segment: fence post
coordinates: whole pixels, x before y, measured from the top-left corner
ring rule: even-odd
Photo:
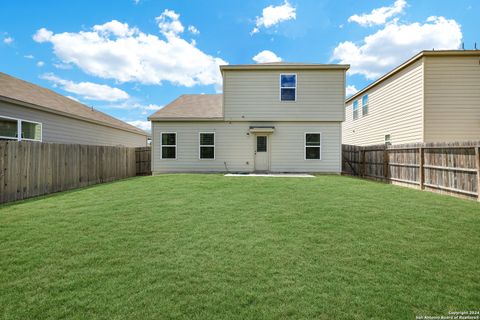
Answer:
[[[424,189],[424,185],[425,177],[424,172],[425,174],[424,167],[424,149],[425,148],[421,147],[419,149],[419,181],[420,187],[423,191]]]
[[[476,174],[477,178],[477,201],[480,201],[480,146],[476,146],[475,149],[476,168],[477,170]]]
[[[383,159],[384,177],[387,182],[388,180],[388,175],[389,167],[388,165],[389,155],[387,146],[385,144],[384,148]]]
[[[361,150],[362,154],[361,152],[361,173],[362,179],[365,175],[366,169],[365,150],[363,147]]]

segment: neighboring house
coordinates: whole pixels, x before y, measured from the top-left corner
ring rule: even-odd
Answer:
[[[319,172],[341,173],[341,123],[344,119],[345,73],[349,66],[341,65],[270,63],[270,64],[221,66],[224,93],[215,95],[183,95],[151,116],[152,126],[152,173],[173,172]]]
[[[343,144],[362,145],[370,145],[388,143],[395,144],[425,142],[446,142],[480,140],[480,51],[472,50],[457,50],[453,51],[423,51],[346,100],[346,119],[342,126]]]
[[[112,146],[120,145],[130,147],[147,146],[147,133],[122,121],[52,91],[2,73],[0,73],[0,140],[24,140],[71,144],[107,145]]]

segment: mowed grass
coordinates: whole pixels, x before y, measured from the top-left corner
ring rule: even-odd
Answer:
[[[5,319],[386,319],[414,319],[415,315],[446,315],[450,311],[480,310],[480,203],[347,177],[333,176],[318,176],[314,179],[225,177],[220,175],[164,175],[131,179],[30,200],[0,207],[0,318]]]

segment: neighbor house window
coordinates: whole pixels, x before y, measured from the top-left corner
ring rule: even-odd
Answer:
[[[362,115],[367,115],[368,113],[368,103],[369,101],[368,94],[365,94],[362,98]]]
[[[29,121],[7,117],[0,117],[0,139],[5,140],[15,140],[22,141],[20,140],[42,141],[42,124],[37,122]]]
[[[18,120],[14,119],[6,118],[0,118],[0,138],[3,139],[11,139],[18,140]]]
[[[390,134],[386,134],[388,135],[385,135],[384,140],[385,145],[391,145],[391,138]]]
[[[320,160],[321,158],[321,134],[319,133],[305,133],[305,159],[308,160]]]
[[[359,119],[358,118],[358,100],[355,100],[353,103],[353,120]]]
[[[296,74],[281,74],[280,77],[280,95],[281,101],[296,101],[297,78]]]
[[[176,133],[161,133],[161,158],[164,159],[176,159],[177,152],[176,151],[177,148]]]
[[[42,124],[33,122],[25,121],[21,121],[21,134],[22,140],[33,140],[37,141],[41,140],[41,125]]]
[[[208,132],[210,133],[204,132],[206,133],[200,133],[199,138],[199,158],[202,159],[215,159],[215,133]]]

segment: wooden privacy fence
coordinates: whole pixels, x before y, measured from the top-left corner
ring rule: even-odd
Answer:
[[[135,148],[124,147],[56,144],[23,141],[21,142],[0,141],[0,203],[8,202],[51,193],[136,176]]]
[[[459,195],[480,200],[480,142],[466,142],[462,143],[443,143],[411,144],[390,146],[380,145],[363,147],[359,146],[347,145],[342,145],[342,171],[347,174],[412,186],[425,190]]]
[[[149,147],[139,147],[135,148],[136,170],[136,174],[139,175],[151,175],[151,148]]]

